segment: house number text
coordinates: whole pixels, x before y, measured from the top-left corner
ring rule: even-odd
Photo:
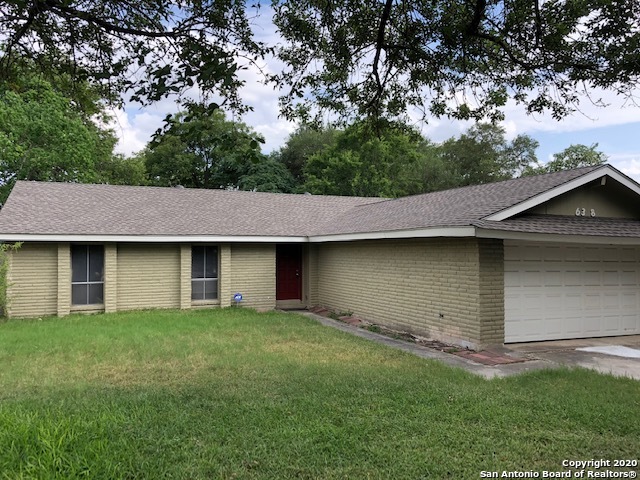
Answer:
[[[582,208],[578,207],[577,209],[576,207],[575,215],[578,216],[586,216],[588,215],[595,218],[596,214],[595,209],[590,209],[588,212],[586,208]]]

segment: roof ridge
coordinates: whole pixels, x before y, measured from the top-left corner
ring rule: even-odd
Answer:
[[[74,188],[80,188],[93,187],[115,189],[115,188],[140,190],[144,189],[151,190],[181,191],[196,192],[213,192],[227,194],[239,194],[244,195],[255,194],[263,196],[271,195],[284,196],[289,196],[299,198],[320,198],[365,200],[370,200],[375,203],[386,200],[384,197],[371,197],[340,195],[321,195],[305,193],[293,193],[265,192],[219,188],[207,188],[176,186],[138,185],[128,185],[101,183],[85,183],[75,182],[53,181],[21,180],[17,180],[15,184],[57,185]]]

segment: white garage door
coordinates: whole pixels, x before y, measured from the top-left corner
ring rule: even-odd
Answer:
[[[504,241],[505,265],[505,342],[524,342],[529,341],[640,334],[640,247],[582,245],[566,244],[525,243]]]

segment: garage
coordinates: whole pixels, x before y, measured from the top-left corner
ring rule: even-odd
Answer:
[[[505,286],[505,343],[640,334],[640,247],[635,246],[529,242],[504,240]]]

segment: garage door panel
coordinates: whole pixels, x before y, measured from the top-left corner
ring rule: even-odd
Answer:
[[[618,270],[614,271],[608,270],[604,272],[603,277],[603,285],[606,286],[618,286],[620,283],[620,276]]]
[[[622,319],[622,327],[625,332],[629,332],[629,334],[632,334],[640,329],[640,318],[636,315],[625,315]]]
[[[563,285],[563,276],[561,270],[546,270],[544,273],[544,285],[548,287],[557,287]]]
[[[636,271],[624,270],[620,272],[620,285],[625,286],[636,286],[638,283],[638,275]]]
[[[526,269],[524,273],[522,281],[522,286],[526,288],[529,287],[535,287],[539,288],[543,286],[542,277],[542,272],[538,271]]]
[[[505,241],[505,342],[511,342],[635,334],[640,334],[640,247],[598,246],[582,246],[559,244],[548,245]]]
[[[574,337],[580,333],[582,329],[582,317],[572,316],[566,316],[558,319],[559,325],[563,326],[558,330],[564,334],[564,338],[570,338]],[[554,337],[555,332],[549,332],[545,335],[549,336]],[[532,333],[531,337],[538,336],[540,335]],[[563,337],[560,334],[557,338]]]
[[[579,270],[572,269],[564,272],[564,286],[568,287],[575,286],[582,286],[583,279],[582,276],[582,272]]]

